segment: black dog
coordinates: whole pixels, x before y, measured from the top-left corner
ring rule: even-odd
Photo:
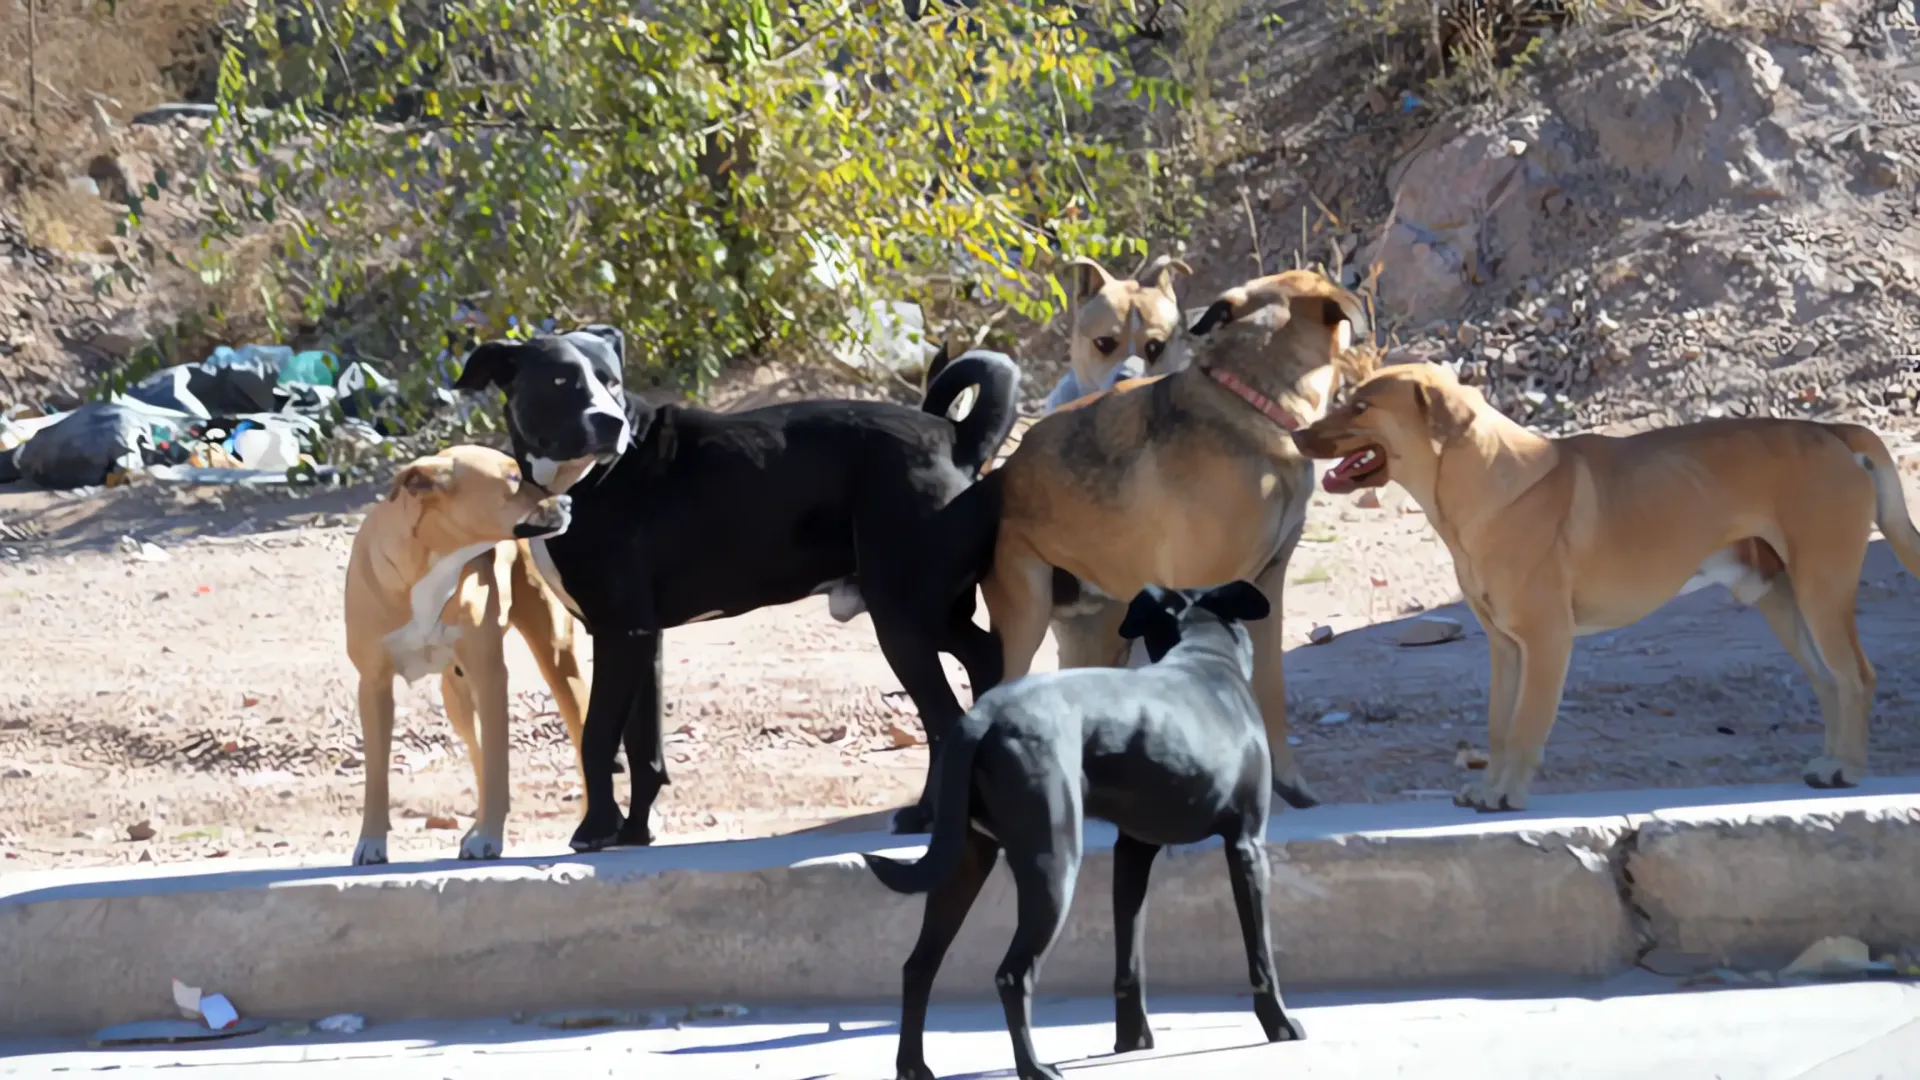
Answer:
[[[615,327],[595,326],[569,333],[482,344],[470,354],[455,388],[505,390],[507,427],[526,474],[544,486],[561,479],[574,504],[569,531],[535,546],[536,562],[593,638],[594,669],[581,749],[588,807],[570,845],[576,850],[651,842],[650,808],[667,779],[662,746],[660,667],[662,631],[704,618],[727,617],[829,591],[837,619],[867,608],[888,663],[918,708],[934,748],[963,712],[937,656],[949,651],[965,665],[977,695],[998,682],[1001,660],[996,637],[973,623],[975,585],[990,563],[997,515],[975,505],[959,530],[940,520],[947,503],[969,488],[1012,428],[1020,372],[1004,354],[975,350],[941,366],[930,381],[922,409],[877,402],[806,400],[727,414],[671,405],[656,407],[622,389],[625,338]],[[612,767],[623,738],[632,792],[624,821],[613,794]],[[931,816],[928,792],[895,817],[898,831],[924,831]],[[969,414],[955,422],[944,414],[969,385],[979,389]],[[968,503],[991,503],[997,483]]]
[[[1249,681],[1252,662],[1250,638],[1238,621],[1268,617],[1269,602],[1253,584],[1239,580],[1193,596],[1151,587],[1133,599],[1121,628],[1122,636],[1142,639],[1154,664],[1138,669],[1085,668],[1018,679],[983,696],[951,734],[941,756],[935,826],[925,857],[912,865],[869,854],[865,861],[883,884],[899,893],[929,892],[921,934],[904,967],[903,1015],[897,1061],[898,1080],[933,1080],[922,1050],[927,1006],[936,971],[1003,847],[1019,893],[1017,930],[996,977],[1021,1080],[1061,1080],[1058,1070],[1036,1061],[1031,1036],[1031,997],[1039,967],[1066,918],[1080,862],[1084,816],[1107,819],[1120,829],[1113,853],[1113,896],[1116,944],[1116,1053],[1152,1048],[1143,990],[1143,912],[1151,866],[1161,847],[1222,836],[1249,963],[1257,1016],[1270,1042],[1302,1039],[1302,1029],[1283,1009],[1271,953],[1264,840],[1269,815],[1271,767],[1265,734]]]

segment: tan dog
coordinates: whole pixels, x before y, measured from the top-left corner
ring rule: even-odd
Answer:
[[[1807,764],[1803,779],[1813,787],[1852,786],[1865,774],[1868,718],[1876,679],[1855,632],[1854,602],[1870,528],[1877,523],[1907,570],[1920,576],[1920,536],[1911,523],[1893,460],[1881,439],[1862,426],[1777,419],[1713,420],[1618,438],[1585,434],[1556,440],[1529,431],[1502,415],[1443,365],[1416,364],[1384,368],[1356,389],[1348,402],[1294,436],[1301,449],[1317,458],[1341,458],[1323,483],[1332,492],[1398,481],[1418,502],[1452,554],[1461,592],[1488,636],[1490,649],[1489,768],[1455,800],[1483,810],[1522,809],[1559,706],[1573,638],[1634,623],[1676,595],[1720,583],[1742,602],[1756,606],[1811,679],[1823,709],[1825,752]]]
[[[560,534],[570,522],[569,500],[525,483],[513,458],[485,447],[457,446],[410,463],[397,475],[386,500],[370,509],[354,540],[347,575],[345,606],[348,654],[359,675],[358,699],[364,738],[366,778],[361,834],[352,859],[355,865],[386,863],[390,827],[388,783],[396,675],[410,683],[439,670],[447,717],[469,752],[479,803],[477,820],[459,845],[461,859],[495,859],[502,853],[508,800],[508,684],[502,643],[509,625],[520,632],[549,686],[577,753],[587,691],[574,645],[572,620],[540,577],[525,541]]]
[[[1164,254],[1145,264],[1132,278],[1115,278],[1095,260],[1082,257],[1070,262],[1062,273],[1070,303],[1069,369],[1043,404],[1043,413],[1050,413],[1068,402],[1109,387],[1119,379],[1171,372],[1169,346],[1181,328],[1181,313],[1174,288],[1176,275],[1190,275],[1191,269],[1182,261]]]
[[[1342,373],[1357,380],[1361,351],[1346,348],[1367,319],[1357,297],[1312,271],[1294,271],[1259,279],[1220,295],[1192,328],[1175,337],[1174,373],[1128,383],[1036,422],[1000,470],[1004,501],[992,569],[982,584],[993,627],[1002,638],[1007,682],[1026,674],[1054,614],[1075,614],[1078,599],[1091,597],[1105,617],[1091,627],[1078,618],[1055,624],[1062,667],[1116,665],[1125,661],[1118,625],[1127,603],[1145,585],[1195,589],[1241,579],[1254,580],[1277,611],[1288,560],[1299,539],[1312,486],[1312,465],[1294,446],[1289,431],[1321,416]],[[1276,791],[1296,808],[1316,803],[1288,748],[1280,618],[1250,624],[1255,650],[1254,684],[1268,736]],[[1075,579],[1055,592],[1056,569]]]

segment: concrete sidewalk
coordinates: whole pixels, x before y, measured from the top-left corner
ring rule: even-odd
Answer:
[[[168,1015],[170,978],[227,994],[246,1015],[311,1017],[351,1010],[378,1018],[485,1016],[579,1006],[682,1005],[696,1001],[881,1002],[897,995],[899,966],[918,931],[921,903],[880,888],[857,857],[863,849],[918,854],[902,837],[828,829],[787,837],[477,864],[445,862],[375,867],[210,864],[0,877],[0,1035],[86,1032],[110,1023]],[[1674,970],[1719,965],[1778,966],[1821,935],[1852,934],[1878,949],[1920,945],[1920,777],[1822,796],[1797,785],[1542,796],[1527,814],[1479,815],[1440,802],[1328,807],[1278,816],[1270,833],[1276,949],[1285,985],[1303,988],[1457,984],[1464,980],[1617,975],[1651,951]],[[1238,993],[1246,974],[1221,855],[1216,844],[1171,851],[1156,864],[1148,917],[1150,986],[1158,993]],[[1048,961],[1042,985],[1055,994],[1106,994],[1111,984],[1110,827],[1093,826],[1070,924]],[[942,973],[938,993],[984,994],[1014,926],[1014,892],[1003,867],[986,887]]]
[[[1294,1080],[1485,1080],[1492,1076],[1542,1080],[1897,1080],[1920,1071],[1920,988],[1905,984],[1865,983],[1748,990],[1683,990],[1645,973],[1616,979],[1578,994],[1535,991],[1497,995],[1294,994],[1289,1003],[1309,1032],[1303,1044],[1266,1045],[1245,1000],[1153,998],[1155,1051],[1112,1057],[1112,1001],[1042,999],[1035,1004],[1037,1050],[1069,1076],[1094,1080],[1152,1080],[1175,1073],[1211,1077],[1266,1075]],[[0,1076],[33,1077],[111,1070],[116,1077],[157,1075],[186,1068],[202,1080],[327,1080],[376,1074],[398,1080],[610,1076],[673,1080],[876,1080],[893,1076],[897,1013],[884,1008],[762,1009],[739,1021],[699,1023],[678,1029],[560,1032],[507,1022],[418,1021],[375,1027],[356,1037],[307,1036],[294,1042],[266,1039],[186,1049],[84,1051],[56,1042],[1,1044]],[[997,1004],[936,1006],[930,1021],[928,1064],[946,1080],[1011,1075],[1011,1053]]]

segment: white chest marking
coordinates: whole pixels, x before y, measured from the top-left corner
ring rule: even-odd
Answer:
[[[399,676],[408,683],[445,668],[453,661],[453,647],[459,636],[459,628],[446,626],[441,618],[447,604],[453,597],[465,566],[476,557],[493,549],[495,542],[481,542],[463,547],[441,557],[410,590],[410,621],[383,638]]]
[[[720,609],[713,609],[689,619],[682,625],[690,625],[723,616],[726,613]]]
[[[529,547],[536,569],[547,586],[561,602],[568,612],[576,618],[583,618],[577,606],[562,584],[560,575],[548,549],[546,537],[529,541]]]
[[[1770,588],[1770,582],[1756,570],[1738,559],[1730,549],[1723,549],[1706,558],[1693,576],[1682,585],[1677,595],[1685,595],[1715,585],[1723,585],[1742,604],[1752,605],[1764,596]]]

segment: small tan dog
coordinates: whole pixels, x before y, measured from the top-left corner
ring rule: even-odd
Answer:
[[[1372,354],[1348,346],[1369,324],[1358,297],[1311,270],[1265,276],[1221,294],[1190,329],[1178,331],[1168,349],[1169,374],[1126,381],[1040,419],[993,476],[1004,488],[993,566],[981,584],[994,629],[1002,640],[1005,682],[1025,675],[1052,622],[1062,667],[1123,665],[1127,646],[1117,633],[1129,599],[1149,584],[1182,590],[1251,579],[1278,611],[1287,563],[1300,537],[1313,484],[1312,463],[1296,449],[1289,432],[1323,415],[1341,378],[1357,382]],[[1255,650],[1253,683],[1268,736],[1275,791],[1296,808],[1316,803],[1288,748],[1280,618],[1249,623]]]
[[[1170,345],[1181,329],[1182,316],[1174,288],[1176,276],[1192,273],[1186,262],[1164,254],[1145,264],[1132,278],[1116,278],[1092,258],[1076,258],[1062,272],[1070,303],[1069,368],[1043,404],[1042,413],[1050,413],[1067,403],[1108,388],[1122,378],[1171,373]]]
[[[1920,575],[1920,535],[1911,522],[1893,458],[1877,434],[1858,425],[1778,419],[1713,420],[1623,437],[1583,435],[1554,439],[1529,431],[1497,411],[1443,365],[1386,366],[1356,388],[1348,401],[1293,437],[1304,453],[1339,460],[1322,482],[1333,493],[1399,482],[1419,504],[1452,554],[1461,592],[1489,638],[1489,768],[1455,800],[1482,810],[1522,810],[1561,699],[1573,638],[1635,623],[1676,595],[1717,584],[1760,611],[1816,688],[1825,724],[1825,753],[1806,764],[1804,780],[1816,788],[1854,786],[1864,775],[1875,674],[1858,641],[1854,617],[1856,591],[1871,528],[1877,524],[1907,571]]]
[[[412,462],[399,472],[385,501],[371,508],[354,539],[347,574],[345,613],[348,655],[359,675],[358,700],[363,730],[366,777],[361,835],[353,856],[354,865],[385,864],[390,827],[388,783],[396,675],[410,683],[439,670],[446,713],[469,753],[479,802],[476,822],[460,842],[460,859],[493,859],[502,855],[508,799],[508,687],[503,645],[508,626],[520,632],[549,686],[577,753],[587,691],[574,644],[572,619],[542,580],[525,541],[560,534],[570,523],[569,499],[523,482],[517,462],[504,453],[478,446],[457,446]]]

